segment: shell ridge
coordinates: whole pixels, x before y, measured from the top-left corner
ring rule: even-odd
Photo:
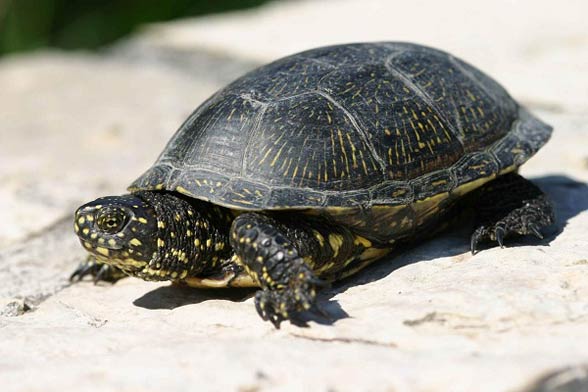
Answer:
[[[437,116],[442,119],[444,123],[459,142],[463,150],[466,151],[465,145],[463,139],[460,129],[456,129],[456,124],[448,118],[443,111],[439,108],[431,97],[417,85],[403,72],[397,69],[391,64],[391,60],[395,57],[399,55],[400,52],[395,52],[386,58],[384,64],[387,70],[395,77],[399,80],[412,92],[426,103],[430,107],[434,109]],[[452,100],[452,106],[455,106]]]
[[[359,136],[365,144],[375,161],[378,162],[381,172],[385,177],[386,173],[386,165],[383,159],[379,155],[376,150],[370,138],[364,128],[360,125],[358,121],[352,114],[349,110],[345,108],[342,104],[337,101],[326,91],[318,89],[313,92],[319,95],[326,99],[343,112],[344,114],[349,120]]]
[[[240,177],[245,177],[246,172],[247,162],[246,157],[252,143],[256,140],[255,136],[259,129],[259,126],[267,109],[270,104],[266,103],[262,105],[260,110],[256,113],[254,122],[248,131],[248,135],[246,144],[242,151],[241,158],[241,168],[239,173]]]
[[[493,91],[489,90],[487,86],[483,83],[470,71],[459,62],[454,56],[447,54],[449,61],[461,72],[466,75],[469,81],[470,81],[494,101],[497,101],[498,99]],[[518,108],[519,105],[513,100],[513,101]]]

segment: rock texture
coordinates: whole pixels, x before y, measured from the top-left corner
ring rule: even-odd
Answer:
[[[482,8],[465,1],[434,3],[371,1],[277,2],[258,10],[156,26],[107,51],[96,54],[45,52],[10,57],[0,60],[0,205],[0,383],[2,391],[160,391],[228,390],[243,391],[292,390],[341,391],[588,391],[588,205],[588,81],[585,76],[588,35],[581,22],[588,9],[584,2],[566,2],[566,13],[546,1],[495,2]],[[403,39],[443,47],[482,67],[507,86],[510,92],[555,127],[554,139],[521,170],[548,193],[556,205],[558,222],[545,241],[509,242],[512,247],[485,250],[472,257],[467,248],[467,228],[455,230],[377,264],[323,293],[320,299],[335,321],[309,320],[307,329],[285,323],[279,331],[256,316],[250,291],[197,291],[128,279],[113,285],[69,284],[66,277],[85,256],[71,229],[72,210],[84,201],[105,194],[116,194],[149,166],[178,125],[205,98],[234,77],[275,56],[319,44],[370,39]]]

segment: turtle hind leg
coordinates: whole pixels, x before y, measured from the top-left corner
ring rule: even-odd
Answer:
[[[476,214],[475,223],[475,228],[471,236],[471,250],[474,255],[480,242],[496,241],[503,248],[505,238],[517,235],[522,236],[533,235],[539,238],[543,238],[541,230],[555,222],[553,207],[549,199],[536,185],[515,173],[510,173],[499,177],[481,187],[473,196],[473,205]]]
[[[78,282],[82,280],[87,276],[91,276],[95,284],[101,281],[109,282],[113,283],[127,276],[122,270],[110,265],[98,262],[94,257],[88,256],[86,260],[79,265],[69,277],[70,282]]]

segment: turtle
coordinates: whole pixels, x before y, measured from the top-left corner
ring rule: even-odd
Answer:
[[[153,281],[166,281],[197,288],[256,287],[255,306],[260,316],[278,328],[283,320],[296,321],[305,311],[318,311],[317,293],[332,283],[350,276],[378,259],[392,260],[395,250],[430,237],[447,228],[464,210],[474,213],[470,247],[475,254],[480,244],[503,247],[506,237],[533,235],[543,239],[543,230],[554,222],[554,207],[545,192],[518,174],[518,168],[541,148],[550,137],[553,129],[513,99],[499,83],[468,63],[442,50],[406,42],[365,42],[320,47],[288,56],[253,70],[216,92],[193,112],[178,129],[152,166],[128,187],[129,194],[102,197],[79,207],[75,213],[74,229],[90,257],[73,272],[73,281],[90,275],[96,280],[115,281],[126,275]]]

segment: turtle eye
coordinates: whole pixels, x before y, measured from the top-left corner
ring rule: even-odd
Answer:
[[[114,209],[104,208],[99,213],[96,219],[96,223],[99,229],[107,233],[111,234],[118,233],[123,228],[127,221],[127,215],[122,211],[118,209]]]

